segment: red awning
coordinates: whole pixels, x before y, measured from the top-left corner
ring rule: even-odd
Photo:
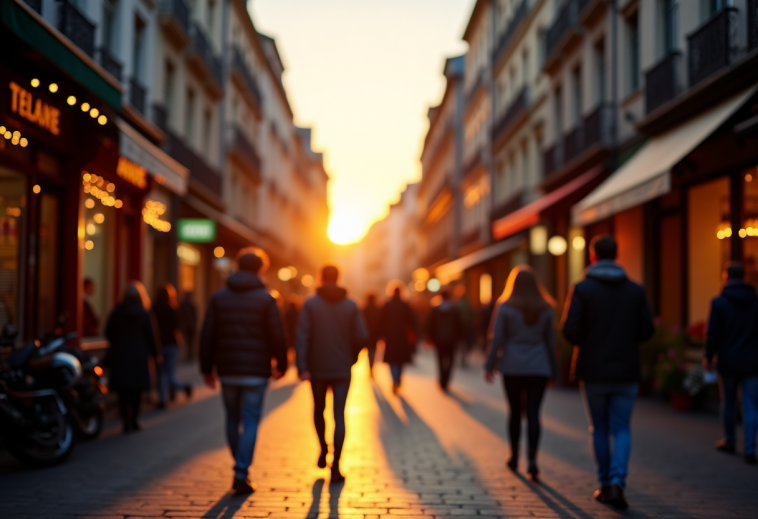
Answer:
[[[493,236],[495,240],[500,240],[539,223],[540,219],[540,214],[588,184],[602,173],[605,168],[604,164],[599,164],[573,180],[524,207],[497,220],[493,224]]]

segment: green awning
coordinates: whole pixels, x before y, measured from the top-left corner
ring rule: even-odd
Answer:
[[[78,56],[46,28],[14,1],[10,0],[2,0],[0,14],[3,24],[22,40],[42,54],[78,82],[98,96],[116,110],[121,110],[121,92]]]

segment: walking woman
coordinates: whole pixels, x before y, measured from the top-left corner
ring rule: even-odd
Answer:
[[[104,363],[110,368],[110,390],[118,395],[124,433],[140,430],[138,419],[142,393],[150,390],[150,378],[149,359],[152,355],[158,364],[160,360],[153,331],[152,319],[149,313],[150,301],[142,284],[138,281],[132,281],[126,288],[122,302],[117,305],[108,318],[105,334],[109,342],[109,349]]]
[[[152,310],[156,320],[160,342],[163,361],[159,370],[159,405],[161,409],[165,408],[167,393],[169,393],[173,402],[176,389],[186,392],[187,399],[192,397],[192,385],[178,381],[176,377],[176,369],[179,358],[179,344],[181,340],[181,316],[175,288],[170,283],[166,283],[158,290]]]
[[[416,340],[416,324],[413,311],[408,303],[402,299],[400,286],[395,286],[392,290],[391,299],[383,306],[381,314],[381,333],[384,339],[385,347],[383,361],[389,365],[393,382],[393,392],[396,393],[400,389],[403,366],[411,362]]]
[[[536,461],[540,432],[540,408],[548,381],[555,378],[557,373],[556,340],[554,325],[553,300],[541,285],[530,267],[520,266],[513,269],[508,278],[505,290],[495,311],[494,328],[491,332],[492,339],[485,366],[485,380],[492,383],[496,366],[502,374],[505,391],[510,408],[509,425],[511,456],[507,464],[510,469],[516,471],[518,466],[519,443],[521,430],[522,404],[525,395],[528,429],[528,474],[536,481],[539,473]]]

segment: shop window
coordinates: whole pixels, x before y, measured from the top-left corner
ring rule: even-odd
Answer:
[[[95,317],[92,326],[85,326],[84,337],[97,337],[102,336],[106,319],[111,309],[114,298],[113,289],[115,256],[114,251],[115,247],[116,209],[105,205],[91,197],[87,195],[84,202],[85,206],[84,215],[85,228],[84,255],[84,280],[90,287],[85,294],[85,304],[89,306],[89,310],[85,309],[85,315],[90,309]]]
[[[13,325],[21,329],[21,318],[20,311],[22,306],[19,300],[20,294],[20,274],[19,270],[22,230],[24,225],[25,211],[25,194],[26,184],[23,178],[7,170],[0,168],[0,329],[6,325]]]
[[[730,257],[732,234],[730,223],[731,208],[729,178],[723,177],[716,180],[696,185],[688,190],[688,268],[689,306],[688,319],[690,324],[705,322],[707,318],[711,299],[720,293],[722,285],[722,269]]]
[[[38,266],[39,270],[37,285],[37,336],[40,337],[55,330],[58,319],[58,279],[59,245],[58,241],[59,229],[58,223],[60,218],[59,209],[59,199],[55,196],[43,192],[39,197],[39,231]]]
[[[746,271],[746,280],[758,288],[758,166],[748,171],[743,174],[743,188],[742,229],[738,230],[738,235],[742,241],[743,261]]]

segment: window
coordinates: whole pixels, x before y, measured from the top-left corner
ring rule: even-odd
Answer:
[[[134,79],[141,79],[143,74],[144,46],[145,22],[140,17],[135,16],[134,34],[132,60],[133,68],[132,75]]]
[[[194,117],[195,119],[195,95],[192,89],[187,89],[186,114],[186,140],[189,144],[194,142],[195,125]]]
[[[582,95],[582,86],[581,67],[577,66],[572,72],[572,94],[573,98],[572,103],[572,112],[574,126],[578,128],[581,125],[583,108]]]
[[[594,50],[595,62],[595,73],[597,98],[599,103],[606,101],[607,95],[606,80],[607,82],[606,70],[605,41],[601,39],[595,46]]]
[[[635,92],[639,88],[640,62],[638,14],[638,13],[636,12],[626,19],[627,52],[628,88],[629,93]]]
[[[524,49],[522,55],[522,81],[525,88],[528,84],[529,76],[529,53],[528,49]]]
[[[215,1],[209,0],[208,5],[207,19],[208,27],[208,34],[210,39],[213,40],[213,36],[215,32]]]
[[[555,141],[557,144],[560,140],[563,130],[563,117],[562,94],[562,90],[560,86],[557,86],[554,92],[555,128]]]
[[[117,10],[117,0],[104,0],[103,4],[102,45],[103,49],[112,54],[114,49],[114,41],[115,21]]]
[[[661,41],[662,55],[665,55],[674,50],[678,47],[677,41],[678,35],[678,0],[659,0],[660,18],[661,27],[659,29]]]
[[[705,0],[705,13],[704,20],[708,20],[719,11],[724,8],[733,5],[733,0]]]
[[[203,130],[204,134],[203,143],[203,151],[206,159],[210,159],[211,149],[212,121],[212,117],[210,109],[206,109],[203,120]]]

